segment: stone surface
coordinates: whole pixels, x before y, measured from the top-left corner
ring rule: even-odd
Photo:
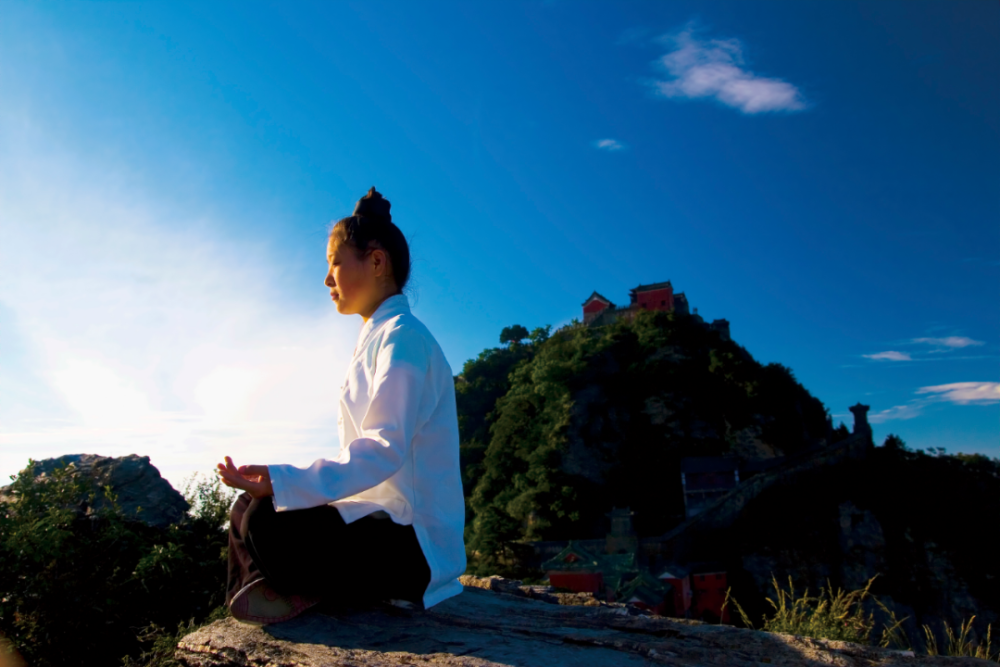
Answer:
[[[89,478],[92,490],[96,492],[96,500],[92,508],[88,508],[84,502],[80,509],[85,512],[104,506],[103,486],[109,483],[117,497],[117,501],[125,514],[149,525],[162,528],[182,519],[190,507],[180,493],[173,488],[168,481],[162,478],[156,467],[151,464],[148,456],[132,455],[114,458],[91,454],[74,454],[35,462],[33,472],[36,476],[49,475],[56,469],[72,463],[83,477]],[[9,487],[1,487],[0,500],[9,493]]]
[[[804,667],[831,665],[846,667],[902,665],[917,666],[987,666],[994,663],[973,659],[935,658],[866,647],[843,642],[819,640],[646,615],[621,605],[571,606],[533,598],[534,589],[495,578],[483,579],[464,577],[465,592],[424,612],[412,612],[390,607],[344,611],[319,608],[290,621],[259,628],[226,618],[183,637],[174,656],[185,667],[293,667],[435,665],[454,667],[635,667],[643,665],[758,667],[765,665]]]

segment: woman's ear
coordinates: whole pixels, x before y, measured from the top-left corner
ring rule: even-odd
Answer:
[[[391,276],[391,267],[389,261],[388,255],[382,248],[374,248],[370,254],[369,258],[375,277],[385,278]]]

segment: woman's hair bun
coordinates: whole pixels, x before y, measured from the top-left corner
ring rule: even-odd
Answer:
[[[391,223],[391,212],[390,214],[391,203],[386,199],[372,187],[366,195],[359,199],[354,209],[353,215],[374,218],[380,218]]]

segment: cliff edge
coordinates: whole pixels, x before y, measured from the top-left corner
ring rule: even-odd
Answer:
[[[591,602],[581,607],[578,600],[536,593],[529,587],[519,587],[497,578],[462,577],[466,592],[423,612],[412,612],[392,607],[347,611],[320,608],[287,622],[259,628],[228,618],[194,631],[179,642],[175,658],[187,667],[292,667],[437,665],[453,667],[629,667],[645,665],[756,667],[763,665],[798,667],[833,665],[844,667],[904,665],[909,666],[986,666],[993,663],[978,659],[930,657],[833,641],[811,639],[646,615],[626,606]]]

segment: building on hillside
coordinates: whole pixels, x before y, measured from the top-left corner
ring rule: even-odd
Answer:
[[[621,554],[595,554],[571,540],[566,548],[550,560],[542,564],[542,570],[546,572],[551,586],[577,592],[592,592],[596,597],[610,601],[617,600],[624,583],[629,581],[639,574],[635,553]]]
[[[577,592],[588,592],[600,596],[604,594],[603,566],[601,555],[593,553],[571,540],[563,550],[551,559],[542,564],[542,570],[546,571],[551,586]]]
[[[627,584],[633,581],[643,571],[637,566],[638,539],[632,524],[633,512],[629,509],[614,508],[607,516],[612,524],[603,545],[604,553],[599,553],[593,548],[599,544],[594,541],[570,541],[564,549],[540,566],[547,573],[552,586],[578,592],[589,592],[600,598],[610,601],[619,600]],[[670,585],[663,582],[647,582],[644,586],[629,590],[630,595],[639,596],[650,609],[660,607],[664,600],[652,600],[660,589],[658,585]]]
[[[605,553],[610,554],[637,553],[638,545],[638,538],[632,526],[632,517],[634,513],[628,508],[623,509],[615,508],[611,512],[605,515],[610,519],[611,528],[606,538]]]
[[[690,573],[688,569],[676,564],[670,564],[662,569],[657,578],[664,583],[671,585],[672,595],[672,608],[668,607],[665,615],[677,617],[687,617],[690,611],[693,597],[693,593],[691,588]]]
[[[705,566],[696,569],[696,574],[691,575],[691,584],[693,591],[693,602],[689,617],[713,623],[729,623],[729,617],[728,608],[724,606],[728,587],[727,580],[727,573],[720,569]]]
[[[672,585],[654,576],[645,569],[641,569],[638,574],[622,587],[616,597],[619,602],[632,605],[659,615],[667,615],[672,613],[675,605]]]
[[[681,481],[685,507],[685,518],[689,519],[715,503],[719,499],[738,485],[740,481],[739,470],[739,459],[732,457],[686,457],[681,460]]]
[[[727,618],[724,608],[726,573],[713,564],[703,564],[689,568],[674,564],[663,566],[656,575],[639,561],[638,543],[632,525],[633,511],[616,508],[606,515],[611,519],[611,528],[604,542],[604,553],[599,553],[600,542],[596,540],[569,541],[559,553],[541,564],[541,569],[546,572],[551,586],[576,592],[591,593],[600,599],[632,604],[660,615],[714,619]]]
[[[611,300],[595,291],[582,303],[583,313],[583,323],[588,326],[604,326],[612,323],[620,318],[631,320],[638,311],[645,310],[667,312],[675,312],[686,315],[690,314],[688,301],[684,293],[674,293],[671,281],[639,286],[629,290],[630,305],[618,307]],[[704,326],[715,331],[726,340],[730,339],[729,322],[722,318]],[[695,317],[699,322],[704,322],[695,309]]]

